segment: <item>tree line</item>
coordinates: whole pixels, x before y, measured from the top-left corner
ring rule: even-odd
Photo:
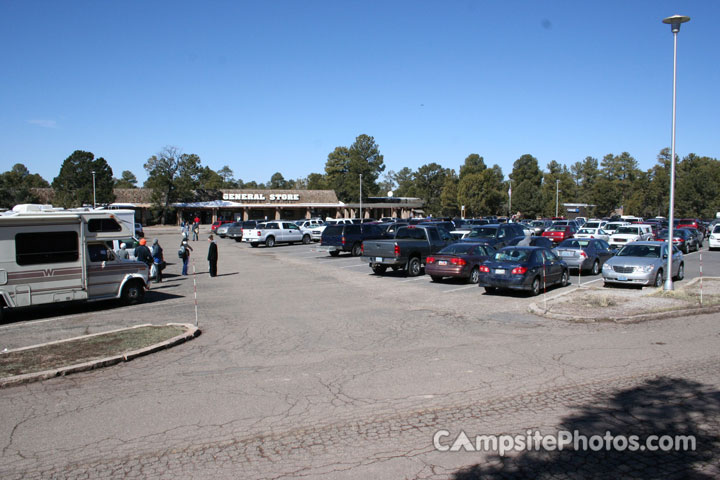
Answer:
[[[590,156],[569,166],[552,160],[541,170],[538,160],[530,154],[523,155],[515,161],[507,179],[498,164],[487,166],[483,157],[475,153],[468,155],[457,171],[434,162],[413,169],[406,167],[396,171],[385,171],[384,158],[373,136],[362,134],[349,146],[339,146],[329,153],[322,173],[311,173],[304,178],[287,179],[278,171],[265,183],[247,182],[234,178],[234,171],[227,165],[216,171],[203,165],[198,155],[182,153],[177,147],[167,146],[144,163],[147,179],[142,186],[152,190],[153,213],[158,221],[168,222],[173,203],[216,200],[221,189],[287,189],[334,190],[341,201],[351,203],[359,202],[361,177],[363,201],[392,192],[395,197],[416,197],[424,200],[426,214],[436,216],[457,216],[463,208],[466,217],[519,213],[526,218],[555,215],[556,203],[584,203],[592,205],[589,214],[605,217],[621,207],[626,214],[650,217],[667,215],[669,201],[670,151],[665,148],[658,154],[656,164],[648,170],[640,169],[636,160],[627,152],[606,155],[600,160]],[[117,179],[104,157],[95,158],[94,153],[77,150],[66,159],[51,184],[55,193],[54,202],[57,206],[72,207],[93,204],[92,172],[95,172],[95,195],[98,204],[112,203],[115,199],[113,188],[138,188],[137,177],[127,169]],[[710,218],[720,209],[720,160],[691,153],[676,162],[676,216]],[[9,208],[18,203],[33,203],[38,201],[33,189],[51,186],[39,175],[30,173],[24,165],[18,164],[0,175],[0,207]]]

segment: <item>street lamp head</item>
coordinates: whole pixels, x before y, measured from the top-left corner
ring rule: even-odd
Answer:
[[[678,33],[680,29],[681,24],[689,21],[691,17],[679,15],[674,15],[663,19],[663,23],[671,25],[671,29],[673,33]]]

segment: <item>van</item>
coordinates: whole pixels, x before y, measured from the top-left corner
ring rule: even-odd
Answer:
[[[118,239],[131,238],[134,225],[119,221],[114,212],[93,210],[80,211],[64,211],[6,212],[0,216],[0,316],[8,310],[27,306],[74,301],[93,301],[117,298],[128,304],[138,303],[143,299],[148,280],[148,267],[142,262],[118,259],[107,243]]]

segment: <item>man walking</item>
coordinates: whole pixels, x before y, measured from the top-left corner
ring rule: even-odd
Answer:
[[[156,279],[156,283],[162,283],[162,264],[164,260],[163,250],[159,243],[159,241],[156,237],[153,242],[152,252],[153,262],[155,267],[156,273],[155,277]]]
[[[193,251],[192,247],[188,244],[188,240],[186,238],[182,240],[179,252],[183,263],[182,271],[182,275],[185,276],[187,275],[188,263],[190,252]]]
[[[208,254],[207,258],[209,263],[209,272],[211,277],[217,277],[217,270],[218,252],[216,243],[214,241],[213,235],[209,235],[208,239],[210,243]]]

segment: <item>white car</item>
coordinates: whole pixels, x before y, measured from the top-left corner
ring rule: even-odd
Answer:
[[[598,229],[603,229],[607,225],[608,221],[604,220],[600,220],[592,219],[582,225],[582,228]]]
[[[637,241],[648,241],[652,239],[652,228],[648,225],[635,224],[631,225],[620,226],[610,237],[609,243],[612,248],[619,248],[629,243]]]
[[[631,225],[630,224],[629,222],[621,221],[618,221],[614,222],[609,222],[603,227],[602,227],[605,232],[610,235],[611,235],[621,226]]]
[[[720,248],[720,224],[716,224],[710,234],[708,244],[709,250],[713,250],[719,248]]]
[[[292,244],[296,242],[301,242],[307,244],[311,242],[311,235],[307,232],[303,232],[296,224],[289,222],[275,221],[260,224],[254,229],[244,231],[242,241],[246,243],[250,243],[252,247],[256,247],[260,244],[264,244],[268,247],[273,247],[279,243],[285,243]]]
[[[587,228],[583,227],[573,236],[576,238],[580,238],[599,239],[604,241],[609,242],[610,235],[601,228]]]

